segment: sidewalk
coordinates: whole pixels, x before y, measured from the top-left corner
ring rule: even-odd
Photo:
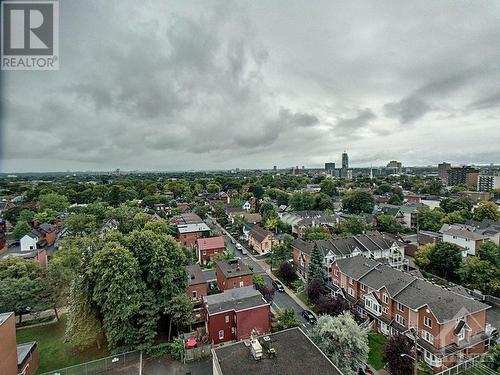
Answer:
[[[278,280],[278,278],[271,272],[270,267],[265,260],[258,260],[247,248],[247,256],[255,262],[260,265],[269,277],[273,280]],[[292,290],[291,290],[285,285],[283,285],[285,290],[286,294],[296,302],[299,306],[305,310],[310,310],[310,308],[301,301]],[[229,238],[234,239],[232,235],[219,225],[217,221],[213,219],[216,224]],[[316,314],[313,312],[314,316]]]

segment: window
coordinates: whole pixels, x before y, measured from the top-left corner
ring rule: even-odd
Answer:
[[[366,298],[365,299],[365,307],[369,310],[377,315],[379,315],[381,311],[381,306],[374,301],[373,300],[373,299],[368,297]]]
[[[433,344],[434,340],[434,336],[429,332],[425,330],[422,330],[422,334],[421,335],[424,340],[432,344]]]
[[[229,323],[229,315],[226,315],[225,318],[225,322],[228,323]]]
[[[387,304],[388,302],[388,296],[385,292],[382,297],[384,303]]]
[[[430,328],[432,328],[432,321],[429,317],[425,316],[424,317],[424,325]]]
[[[220,340],[224,339],[224,330],[220,330],[219,333],[219,338]]]
[[[334,273],[337,278],[338,276],[338,269],[335,269]]]
[[[197,297],[197,291],[192,291],[192,297],[195,298]]]
[[[425,350],[424,351],[424,356],[425,362],[427,362],[430,366],[437,367],[441,366],[442,364],[442,360],[438,357],[431,353]]]
[[[457,335],[459,341],[464,340],[465,338],[465,327],[463,327]]]
[[[350,284],[353,285],[354,285],[354,279],[350,278]]]
[[[244,285],[244,281],[240,281],[239,283],[239,287],[243,287]]]
[[[355,293],[353,289],[349,287],[348,290],[348,294],[354,297],[355,297]]]
[[[396,314],[395,318],[397,323],[403,326],[405,326],[405,320],[401,315],[397,314]]]
[[[388,314],[388,308],[387,307],[383,307],[383,312],[384,314]]]
[[[362,284],[361,283],[361,287],[360,285],[362,291],[366,291],[366,285]]]
[[[402,312],[404,312],[404,306],[400,303],[398,303],[398,310]]]
[[[380,322],[380,331],[384,334],[389,334],[389,328],[387,324],[383,322]]]

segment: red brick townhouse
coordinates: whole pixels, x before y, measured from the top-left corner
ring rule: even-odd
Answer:
[[[190,298],[194,300],[202,299],[201,298],[208,295],[208,284],[205,278],[201,269],[200,265],[196,264],[192,265],[186,267],[188,275],[188,288],[187,293]]]
[[[220,255],[224,252],[225,248],[224,239],[221,235],[217,237],[213,237],[203,238],[198,239],[196,243],[196,248],[198,260],[199,264],[204,264],[209,261],[213,261]]]
[[[222,291],[224,291],[235,288],[239,288],[253,285],[252,272],[245,263],[238,259],[234,259],[232,260],[220,260],[216,261],[216,276],[218,288]]]
[[[363,318],[368,317],[377,331],[385,335],[403,333],[413,338],[413,331],[417,336],[417,347],[420,357],[437,372],[484,352],[489,339],[486,329],[486,311],[489,306],[457,292],[431,283],[363,256],[357,256],[338,260],[332,265],[332,282],[338,288],[336,292],[341,294],[356,307],[357,313]]]
[[[305,279],[307,275],[311,252],[316,245],[323,257],[325,270],[329,276],[331,273],[331,265],[337,260],[352,257],[358,255],[363,255],[369,258],[378,259],[385,258],[391,266],[397,268],[403,268],[407,263],[404,257],[404,243],[398,241],[388,234],[376,231],[372,231],[361,235],[356,235],[336,237],[328,240],[305,241],[301,239],[296,239],[292,244],[292,257],[298,273],[301,278]]]
[[[246,287],[231,289],[219,294],[211,295],[203,298],[206,330],[213,344],[218,344],[231,341],[238,341],[250,338],[252,334],[262,335],[270,332],[271,328],[271,317],[270,304],[263,298],[262,294],[251,286]]]

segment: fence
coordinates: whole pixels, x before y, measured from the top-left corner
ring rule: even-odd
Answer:
[[[476,370],[473,374],[484,375],[499,375],[498,372],[488,368],[482,364],[483,356],[476,356],[465,361],[452,367],[438,373],[435,375],[456,375],[461,374],[466,371],[472,369]]]
[[[40,375],[84,375],[105,374],[109,375],[114,374],[132,375],[141,374],[142,358],[142,351],[131,351],[88,362],[73,366],[48,372]]]

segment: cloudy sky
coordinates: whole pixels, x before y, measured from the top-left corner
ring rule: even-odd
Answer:
[[[327,160],[339,163],[342,150],[347,150],[353,166],[381,165],[394,158],[408,165],[428,165],[445,160],[455,163],[500,163],[500,2],[455,0],[383,1],[188,1],[60,0],[60,71],[51,72],[2,72],[2,121],[3,135],[1,171],[128,170],[161,170],[289,167],[293,165],[322,166]]]

